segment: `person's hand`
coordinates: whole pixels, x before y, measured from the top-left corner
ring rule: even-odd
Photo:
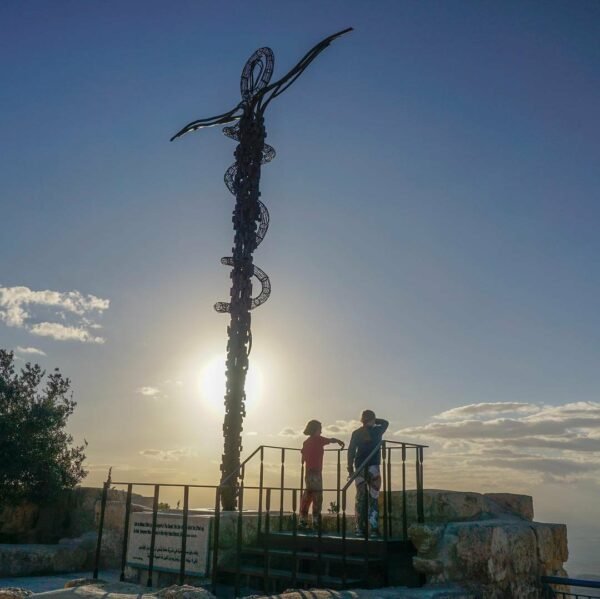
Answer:
[[[337,440],[338,445],[340,445],[341,449],[344,449],[345,445],[345,443],[343,441],[339,440]]]
[[[354,471],[353,467],[349,466],[347,470],[348,470],[348,476],[349,478],[353,476],[354,472]]]

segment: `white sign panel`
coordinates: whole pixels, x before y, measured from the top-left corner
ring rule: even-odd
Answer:
[[[153,569],[158,571],[171,572],[180,572],[183,520],[183,514],[158,513],[157,518],[155,540]],[[188,518],[185,565],[185,574],[204,576],[209,572],[210,535],[212,516],[195,516],[190,514]],[[152,512],[133,512],[131,516],[127,555],[127,565],[135,568],[148,569],[149,565],[152,527]]]

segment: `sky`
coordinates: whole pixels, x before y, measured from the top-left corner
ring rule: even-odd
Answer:
[[[169,138],[189,121],[225,112],[239,103],[239,76],[247,58],[261,45],[275,50],[275,78],[282,75],[321,38],[352,25],[355,29],[321,54],[294,85],[268,107],[265,127],[278,156],[262,169],[261,192],[272,219],[254,262],[271,276],[272,298],[253,313],[248,414],[244,424],[244,454],[260,444],[300,446],[305,421],[317,417],[331,434],[347,439],[362,409],[371,408],[391,422],[389,438],[425,443],[425,486],[436,488],[533,494],[537,520],[568,523],[571,554],[569,574],[600,573],[595,541],[598,537],[600,476],[600,276],[599,272],[600,4],[591,1],[421,2],[302,1],[298,2],[10,1],[0,3],[0,347],[14,351],[19,363],[33,361],[69,376],[78,405],[68,427],[77,443],[87,439],[87,484],[101,484],[110,466],[122,481],[214,483],[217,479],[222,443],[222,391],[227,318],[211,308],[229,296],[229,271],[218,262],[230,253],[232,200],[222,176],[233,160],[234,143],[214,127],[169,143]]]

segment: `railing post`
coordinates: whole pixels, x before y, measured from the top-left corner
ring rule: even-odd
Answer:
[[[393,515],[392,492],[392,447],[388,447],[387,452],[387,485],[388,489],[387,498],[388,530],[388,538],[393,538]]]
[[[104,520],[108,492],[110,484],[110,473],[108,480],[103,484],[103,488],[101,502],[101,506],[96,551],[95,562],[93,574],[94,579],[98,578],[102,539]]]
[[[368,472],[369,466],[365,464],[363,475],[364,473],[365,497],[365,510],[364,517],[365,515],[364,526],[364,543],[365,561],[364,565],[365,575],[365,580],[368,584],[369,570],[369,505],[371,501],[368,479]]]
[[[262,525],[262,514],[263,496],[264,474],[264,446],[260,446],[260,458],[259,481],[259,490],[258,507],[257,530],[257,541],[260,536]]]
[[[133,486],[130,482],[127,487],[127,492],[125,516],[123,538],[121,565],[120,581],[125,581],[125,571],[127,555],[128,541],[129,526],[131,505],[132,497],[132,486]]]
[[[244,488],[244,481],[243,474],[244,470],[242,468],[242,473],[241,484],[239,488],[238,501],[237,539],[236,540],[236,560],[235,583],[235,597],[239,597],[240,583],[241,550],[242,546],[243,524],[243,510]]]
[[[298,565],[297,552],[297,489],[293,489],[292,492],[292,534],[293,538],[292,557],[293,564],[292,565],[292,586],[296,586]]]
[[[337,449],[337,473],[336,496],[336,507],[337,511],[336,520],[336,530],[339,535],[340,531],[340,499],[341,477],[341,449]]]
[[[151,537],[150,544],[150,551],[148,573],[147,586],[152,587],[153,564],[154,560],[154,555],[156,531],[159,494],[160,485],[156,484],[154,487],[153,510],[152,521]]]
[[[269,486],[266,490],[265,521],[265,532],[264,555],[264,570],[263,574],[264,586],[264,590],[267,594],[268,590],[270,561],[269,550],[270,538],[270,516],[271,494],[271,489]]]
[[[220,525],[220,488],[216,486],[215,493],[215,514],[213,532],[213,551],[212,570],[211,574],[212,580],[212,591],[215,596],[217,592],[218,572],[219,535]]]
[[[387,456],[386,445],[385,440],[382,444],[382,453],[383,493],[382,501],[383,505],[383,535],[386,542],[388,538],[388,498],[389,496],[387,486]]]
[[[320,586],[321,582],[322,558],[322,511],[317,515],[318,521],[318,526],[317,553],[317,565],[316,563],[317,571],[317,586]]]
[[[285,475],[285,457],[286,453],[285,448],[281,448],[281,456],[280,479],[280,499],[279,522],[279,531],[281,532],[283,529],[284,498]]]
[[[417,449],[417,480],[418,484],[417,495],[418,523],[424,523],[424,500],[423,477],[423,448],[419,446]]]
[[[406,486],[406,445],[402,443],[402,506],[403,512],[402,516],[403,530],[403,538],[406,542],[408,539],[407,507]]]
[[[184,499],[183,512],[182,529],[181,552],[180,565],[179,582],[180,586],[184,584],[185,570],[186,562],[187,540],[188,517],[189,503],[189,486],[185,485],[184,488]]]
[[[347,530],[346,513],[347,491],[345,487],[342,493],[342,503],[341,507],[342,511],[342,584],[345,589],[347,578],[347,574],[346,570],[347,566]]]

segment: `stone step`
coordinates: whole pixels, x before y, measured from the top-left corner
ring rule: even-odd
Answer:
[[[345,581],[340,577],[325,575],[318,576],[317,574],[298,572],[295,577],[297,582],[305,583],[317,583],[326,587],[355,586],[364,582],[361,578],[349,577]],[[268,568],[268,579],[272,581],[273,579],[290,581],[294,579],[293,572],[289,570]],[[263,578],[265,574],[265,568],[260,566],[251,566],[241,564],[239,571],[240,575],[245,575]],[[226,572],[232,574],[236,573],[235,567],[225,567],[220,569],[221,572]]]
[[[343,563],[344,559],[343,554],[333,553],[328,553],[324,552],[320,554],[315,551],[297,551],[295,555],[297,559],[332,561]],[[268,556],[281,556],[294,557],[294,551],[290,549],[269,549]],[[243,554],[265,556],[265,549],[258,547],[248,547],[243,550]],[[365,558],[354,555],[345,557],[347,565],[360,565],[365,563]],[[369,556],[369,562],[371,563],[384,561],[384,558],[380,556]]]

